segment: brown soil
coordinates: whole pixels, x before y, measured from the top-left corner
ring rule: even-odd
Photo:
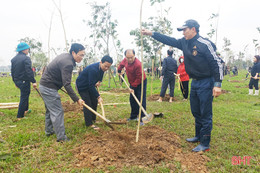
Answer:
[[[85,135],[85,140],[81,146],[78,146],[74,149],[72,151],[78,160],[72,167],[85,168],[96,168],[104,170],[108,170],[108,167],[114,166],[118,170],[124,167],[136,166],[147,169],[152,169],[158,165],[162,165],[161,161],[165,163],[164,167],[168,167],[171,171],[177,169],[174,163],[176,161],[180,162],[182,170],[194,172],[208,172],[206,165],[210,160],[209,158],[200,153],[191,153],[193,152],[184,153],[181,148],[180,139],[177,135],[172,132],[169,132],[156,126],[145,126],[140,131],[139,142],[135,143],[136,135],[136,130],[124,129],[121,131],[100,131],[100,136],[95,136],[92,134]]]
[[[70,104],[70,101],[64,101],[66,102],[62,102],[62,106],[64,110],[64,112],[73,112],[71,111],[75,112],[79,112],[82,111],[82,107],[80,107],[77,103],[73,103],[73,102],[72,100]]]
[[[109,92],[114,93],[129,93],[129,89],[121,88],[114,88],[110,90],[109,91]]]
[[[157,101],[159,99],[160,95],[158,94],[154,94],[156,95],[153,95],[147,98],[148,101]],[[166,94],[164,98],[163,96],[163,101],[169,101],[170,97],[169,94]],[[177,99],[175,98],[173,98],[173,101],[177,101]]]

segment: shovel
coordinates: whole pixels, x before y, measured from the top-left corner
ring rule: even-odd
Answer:
[[[39,90],[37,89],[39,88],[35,88],[35,89],[38,93],[41,98],[43,99],[43,98]]]
[[[102,101],[100,104],[102,112],[102,116],[105,117],[105,113]],[[100,95],[99,88],[99,87],[97,87],[98,92]]]
[[[111,122],[111,121],[107,119],[103,116],[99,114],[99,113],[94,110],[89,106],[87,104],[83,103],[83,106],[90,110],[90,111],[99,117],[106,122],[104,123],[113,130],[114,130],[113,126],[111,124],[110,126]]]
[[[143,117],[142,119],[144,123],[148,123],[148,122],[152,121],[152,120],[154,116],[153,114],[148,114],[140,103],[138,99],[135,95],[135,94],[131,92],[132,95],[137,103],[141,108],[141,109],[145,115],[144,119]],[[123,77],[120,75],[121,78],[124,82],[130,91],[130,87],[129,86]]]

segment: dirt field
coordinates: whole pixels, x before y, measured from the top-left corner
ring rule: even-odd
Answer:
[[[73,153],[78,160],[73,166],[79,168],[96,168],[104,170],[107,170],[109,166],[115,166],[119,171],[121,168],[135,165],[141,168],[152,169],[157,165],[164,163],[169,169],[174,171],[176,168],[172,161],[177,161],[181,163],[181,169],[193,172],[208,172],[208,171],[205,165],[210,159],[200,153],[191,153],[193,152],[184,153],[180,144],[180,138],[175,134],[171,132],[168,132],[156,126],[146,126],[140,129],[139,143],[135,143],[136,137],[136,131],[128,129],[124,129],[121,131],[100,131],[98,136],[96,136],[89,134],[85,136],[85,140],[83,144],[73,149]]]

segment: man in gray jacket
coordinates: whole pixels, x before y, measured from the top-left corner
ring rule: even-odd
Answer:
[[[57,142],[63,142],[69,140],[65,134],[64,119],[64,114],[63,109],[61,103],[60,96],[57,91],[63,86],[72,100],[80,105],[85,102],[83,100],[78,98],[78,97],[71,87],[71,80],[73,68],[77,63],[75,62],[80,63],[85,55],[85,49],[82,44],[75,43],[71,45],[69,53],[64,53],[56,57],[46,68],[43,74],[41,79],[39,88],[41,92],[43,99],[45,103],[46,110],[45,119],[45,132],[47,136],[49,136],[55,133],[57,136]]]

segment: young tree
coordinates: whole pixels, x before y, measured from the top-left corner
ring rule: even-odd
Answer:
[[[110,53],[111,47],[108,45],[114,45],[115,50],[121,50],[119,51],[123,50],[120,48],[121,44],[117,37],[118,36],[116,28],[118,24],[117,20],[112,20],[111,10],[110,5],[111,4],[107,2],[105,5],[97,5],[97,2],[92,2],[94,3],[90,3],[90,4],[92,11],[92,20],[87,22],[89,27],[92,29],[92,33],[90,36],[93,40],[94,41],[93,56],[98,56],[99,54],[103,55],[105,54],[110,55]],[[110,79],[111,71],[110,68],[108,72],[109,74],[109,88],[110,86]],[[96,47],[97,47],[100,53],[96,53]],[[119,55],[117,52],[117,56]],[[113,80],[114,78],[112,74]],[[116,83],[114,79],[115,85]]]
[[[215,44],[217,44],[217,37],[218,23],[219,15],[217,12],[216,14],[214,13],[213,12],[208,20],[210,23],[210,32],[207,33],[207,36],[208,34],[210,40],[212,39],[215,34]]]

